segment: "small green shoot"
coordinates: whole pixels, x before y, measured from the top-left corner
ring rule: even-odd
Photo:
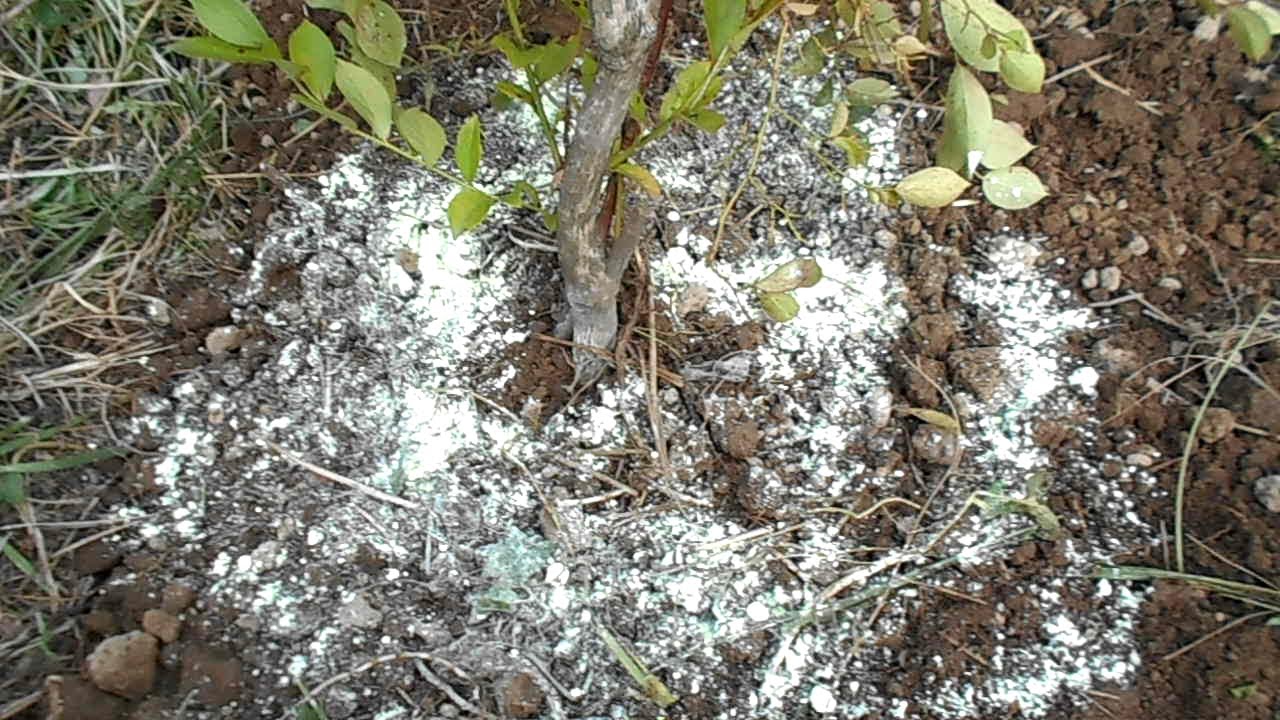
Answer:
[[[649,700],[660,707],[665,708],[678,702],[678,697],[673,694],[658,677],[648,670],[647,666],[633,653],[622,645],[610,631],[602,626],[597,626],[598,635],[615,658],[625,669]]]

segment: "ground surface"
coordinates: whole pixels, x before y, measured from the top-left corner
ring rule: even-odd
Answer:
[[[74,717],[286,717],[312,688],[328,717],[657,717],[598,635],[606,627],[682,698],[669,717],[1130,718],[1272,718],[1280,708],[1280,631],[1261,610],[1180,581],[1132,582],[1093,577],[1101,564],[1171,567],[1173,502],[1186,436],[1221,364],[1242,343],[1217,391],[1186,470],[1186,571],[1273,589],[1280,583],[1280,518],[1255,497],[1255,480],[1280,471],[1280,312],[1260,315],[1277,290],[1280,167],[1245,132],[1280,107],[1280,80],[1249,66],[1228,39],[1193,40],[1196,17],[1156,3],[1041,10],[1022,4],[1053,74],[1108,56],[1049,85],[1043,97],[1014,95],[999,116],[1023,124],[1038,147],[1029,162],[1054,193],[1031,210],[1007,215],[979,205],[936,212],[890,211],[869,202],[854,182],[889,182],[926,162],[938,115],[899,104],[862,123],[874,149],[868,167],[833,177],[811,146],[830,112],[809,103],[822,81],[782,77],[772,108],[767,67],[780,29],[766,31],[718,105],[731,121],[716,137],[683,132],[642,159],[668,191],[642,268],[628,274],[622,321],[633,323],[625,373],[574,399],[566,350],[548,340],[558,294],[553,256],[524,246],[538,219],[506,214],[462,241],[450,241],[442,219],[450,188],[322,129],[282,147],[296,126],[274,77],[232,72],[231,85],[246,98],[265,97],[264,121],[232,126],[225,175],[252,174],[249,232],[212,240],[204,277],[156,279],[170,308],[151,331],[173,346],[137,367],[133,411],[112,424],[130,460],[31,493],[45,502],[89,494],[95,503],[60,520],[125,517],[129,527],[78,547],[55,570],[77,600],[44,622],[60,630],[47,648],[15,629],[4,641],[15,663],[2,700],[23,697],[57,674]],[[482,183],[551,178],[525,116],[487,109],[488,87],[509,75],[497,58],[433,59],[431,108],[451,129],[481,111],[488,131]],[[827,279],[800,294],[801,316],[785,326],[768,322],[743,286],[798,255],[818,259]],[[75,674],[99,642],[140,629],[133,642],[133,699],[104,694]],[[720,261],[705,263],[722,203],[745,177],[759,127],[767,122],[760,162],[725,230]],[[483,37],[496,17],[492,7],[422,5]],[[908,409],[958,414],[965,428],[957,440]],[[61,547],[90,537],[83,528],[50,526],[44,541]],[[390,494],[395,500],[348,491],[317,467]],[[701,51],[680,37],[667,48],[674,66]],[[298,11],[299,3],[264,3],[265,18]],[[1061,523],[1060,535],[1044,533],[1045,508]]]

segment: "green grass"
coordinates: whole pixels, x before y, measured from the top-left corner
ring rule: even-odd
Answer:
[[[143,310],[165,282],[159,268],[180,272],[200,261],[185,238],[190,222],[209,209],[215,194],[205,182],[206,168],[220,160],[224,105],[214,66],[174,60],[162,48],[191,27],[186,3],[107,0],[17,0],[0,9],[0,285],[0,620],[18,632],[0,645],[0,667],[20,667],[25,657],[40,666],[75,671],[75,624],[61,620],[67,608],[85,601],[69,567],[74,550],[96,537],[107,537],[123,526],[111,518],[96,519],[96,497],[80,490],[73,473],[121,453],[101,447],[106,428],[96,422],[129,396],[108,371],[164,347],[165,341]],[[0,678],[0,704],[32,691],[16,676]]]

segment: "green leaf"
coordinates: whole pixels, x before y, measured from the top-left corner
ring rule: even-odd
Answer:
[[[1045,76],[1045,66],[1044,61],[1038,54],[1011,50],[1001,52],[999,63],[999,72],[1001,77],[1009,87],[1024,93],[1037,93],[1041,92]]]
[[[819,42],[812,36],[801,46],[801,58],[791,65],[790,69],[793,74],[804,77],[818,74],[824,68],[827,58],[826,52]]]
[[[678,73],[671,87],[664,96],[659,111],[659,119],[665,121],[679,113],[691,108],[698,100],[697,95],[704,85],[708,85],[708,75],[711,69],[711,63],[707,61],[700,61],[691,64]]]
[[[304,21],[291,34],[289,40],[290,61],[302,67],[301,80],[313,95],[322,101],[326,100],[332,90],[336,69],[336,59],[334,47],[325,33],[317,26],[309,21]]]
[[[950,415],[936,410],[921,408],[903,408],[901,411],[918,419],[935,426],[948,431],[958,433],[962,430],[960,423]]]
[[[704,18],[707,31],[710,58],[715,59],[729,46],[734,36],[742,27],[746,16],[747,4],[746,0],[704,0]]]
[[[352,61],[357,65],[365,69],[377,79],[387,92],[388,97],[394,99],[397,95],[395,69],[376,60],[362,51],[356,39],[356,32],[352,25],[344,21],[339,21],[336,25],[337,29],[348,43]]]
[[[499,199],[504,203],[515,208],[526,208],[541,209],[541,204],[540,196],[536,188],[525,179],[517,182],[514,188]]]
[[[933,208],[945,207],[958,199],[969,186],[967,181],[951,169],[944,167],[931,167],[912,173],[899,182],[894,189],[905,202],[924,207]]]
[[[689,116],[689,121],[694,125],[705,132],[710,133],[715,133],[725,125],[726,119],[724,115],[719,112],[708,109],[703,109],[695,112]]]
[[[396,125],[400,133],[427,166],[434,166],[442,155],[447,143],[445,130],[431,115],[417,108],[410,108],[400,113],[396,119]]]
[[[1015,166],[991,171],[983,179],[982,189],[984,194],[991,203],[1001,208],[1012,210],[1024,209],[1033,205],[1048,195],[1038,176],[1032,171],[1024,167]]]
[[[307,6],[314,9],[328,10],[341,12],[349,16],[353,15],[355,10],[353,0],[306,0]]]
[[[873,108],[898,96],[898,91],[892,84],[880,78],[868,77],[855,80],[847,86],[845,91],[846,99],[855,107]]]
[[[192,0],[192,7],[200,23],[214,36],[228,43],[244,47],[260,48],[271,42],[271,38],[253,13],[241,0]]]
[[[659,199],[662,195],[662,189],[660,184],[650,171],[643,167],[632,163],[624,163],[615,168],[616,172],[636,182],[652,197]]]
[[[0,475],[0,503],[6,503],[10,505],[16,506],[25,501],[27,498],[22,475],[15,473]]]
[[[767,276],[754,284],[755,288],[763,293],[784,293],[798,288],[815,286],[824,276],[821,269],[816,261],[810,258],[802,258],[787,262],[777,268]]]
[[[483,141],[482,130],[478,116],[472,115],[464,123],[458,134],[455,150],[455,159],[463,178],[468,182],[474,181],[483,156]]]
[[[102,448],[55,457],[47,460],[0,465],[0,474],[15,473],[30,473],[51,472],[85,466],[106,459],[120,456],[121,452],[117,450],[108,448]]]
[[[536,48],[526,48],[518,45],[514,37],[509,33],[503,33],[494,37],[489,43],[501,52],[516,70],[523,70],[534,64],[540,56],[540,51]]]
[[[530,91],[519,85],[508,81],[500,81],[494,86],[498,93],[504,96],[532,105],[536,102],[536,98]]]
[[[8,542],[7,538],[0,538],[0,549],[13,565],[23,573],[32,579],[36,579],[36,572],[33,564],[15,547]]]
[[[569,67],[577,56],[581,46],[579,39],[575,36],[569,43],[550,42],[542,47],[538,57],[533,66],[534,75],[542,82],[546,82],[557,76]]]
[[[262,48],[252,48],[235,45],[212,36],[186,37],[169,45],[168,49],[190,58],[249,64],[270,64],[280,59],[279,49],[272,43]]]
[[[767,315],[776,322],[784,323],[794,318],[799,312],[800,307],[798,301],[789,293],[763,293],[758,297],[762,307]]]
[[[982,71],[993,72],[999,68],[999,60],[994,53],[988,56],[982,52],[988,37],[994,33],[993,44],[998,45],[1003,38],[1012,38],[1023,52],[1034,53],[1035,49],[1022,23],[1014,16],[993,0],[945,0],[939,4],[946,34],[956,52],[964,62]]]
[[[367,70],[359,66],[343,60],[338,60],[336,70],[336,85],[355,110],[370,126],[374,135],[381,139],[386,139],[390,131],[392,120],[392,100],[376,77]]]
[[[597,59],[589,52],[584,52],[581,70],[581,77],[584,91],[589,93],[594,86],[599,67]]]
[[[947,94],[942,141],[937,157],[936,164],[971,176],[981,159],[980,154],[987,146],[993,125],[991,102],[985,90],[973,74],[962,66],[957,66],[952,73]]]
[[[848,165],[852,167],[860,167],[866,164],[871,154],[871,150],[866,138],[856,131],[852,133],[832,138],[830,142],[840,148],[845,152]]]
[[[1258,687],[1256,682],[1248,682],[1229,688],[1229,693],[1234,699],[1241,700],[1248,699],[1256,693]]]
[[[1280,34],[1280,10],[1277,9],[1259,0],[1250,0],[1245,3],[1245,8],[1257,14],[1264,22],[1268,31],[1272,35]]]
[[[473,188],[465,187],[451,200],[447,212],[452,234],[457,237],[477,226],[485,219],[496,198]]]
[[[358,122],[349,116],[331,109],[318,102],[314,98],[298,93],[292,93],[291,98],[316,113],[339,124],[343,127],[352,130],[358,130]]]
[[[1008,167],[1019,161],[1035,148],[1014,125],[997,119],[993,121],[992,130],[982,158],[982,164],[989,169],[999,169]]]
[[[1265,19],[1257,13],[1245,6],[1236,5],[1227,10],[1226,16],[1231,37],[1250,60],[1257,62],[1267,55],[1271,46],[1271,32]]]
[[[407,43],[405,28],[402,20],[394,8],[383,0],[356,0],[353,18],[358,45],[363,52],[373,59],[392,68],[398,68]]]
[[[298,706],[295,712],[296,720],[327,720],[327,717],[321,709],[312,701]]]

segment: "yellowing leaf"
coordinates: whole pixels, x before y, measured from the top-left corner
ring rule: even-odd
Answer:
[[[447,214],[453,236],[457,237],[477,226],[484,220],[496,199],[488,194],[472,188],[463,188],[451,201],[447,209]]]
[[[367,70],[344,60],[337,60],[335,78],[338,88],[356,111],[370,126],[374,135],[385,140],[389,133],[392,121],[392,108],[391,99],[380,82]]]
[[[465,121],[463,126],[459,131],[455,148],[455,159],[462,176],[468,182],[474,181],[483,156],[483,137],[482,130],[478,116],[472,115]]]
[[[417,108],[410,108],[400,113],[395,121],[400,133],[427,166],[434,166],[440,158],[447,143],[445,130],[431,115]]]
[[[945,430],[955,433],[959,433],[962,429],[960,423],[950,415],[939,411],[921,408],[904,408],[901,411],[925,422]]]
[[[658,198],[662,196],[662,190],[661,186],[655,177],[644,167],[630,163],[623,163],[614,170],[624,176],[637,182],[651,197]]]
[[[855,131],[851,134],[832,138],[830,142],[845,151],[848,166],[853,167],[860,167],[866,164],[870,157],[870,147],[865,138]]]
[[[1011,166],[1027,155],[1035,146],[1026,140],[1020,130],[1012,124],[999,120],[994,120],[991,133],[982,157],[982,164],[989,169],[999,169]]]
[[[724,126],[726,119],[724,115],[716,111],[708,109],[703,109],[693,113],[689,117],[689,121],[695,126],[707,133],[715,133]]]
[[[811,287],[817,284],[823,277],[822,270],[816,261],[810,258],[802,258],[787,262],[777,268],[766,277],[755,283],[755,288],[764,293],[784,293],[802,287]]]
[[[365,54],[383,64],[393,68],[398,68],[407,43],[405,30],[403,22],[394,8],[383,0],[356,0],[353,17],[358,45]]]
[[[1251,61],[1258,62],[1269,52],[1271,44],[1271,32],[1265,19],[1257,13],[1245,6],[1236,5],[1227,10],[1226,17],[1231,37]]]
[[[545,82],[557,76],[567,68],[577,56],[581,46],[579,38],[575,36],[569,43],[550,42],[542,47],[533,66],[534,74],[541,80]]]
[[[1045,76],[1045,65],[1043,59],[1034,52],[1006,51],[1001,54],[999,62],[999,71],[1002,78],[1009,87],[1024,93],[1037,93],[1041,92]]]
[[[1245,8],[1257,14],[1263,21],[1268,31],[1272,35],[1280,34],[1280,9],[1277,9],[1259,0],[1250,0],[1245,3]]]
[[[957,66],[953,71],[949,82],[942,140],[937,156],[936,164],[971,176],[981,155],[987,146],[993,125],[993,116],[990,98],[976,77],[963,66]],[[976,159],[974,153],[979,153]]]
[[[981,51],[988,35],[1004,39],[1015,38],[1024,52],[1034,53],[1034,47],[1025,28],[1018,19],[993,0],[945,0],[939,4],[946,34],[956,52],[964,62],[982,71],[993,72],[998,69],[999,61],[995,54],[986,55]]]
[[[833,138],[841,135],[848,126],[850,116],[849,105],[845,102],[841,101],[836,103],[834,109],[828,133],[828,137]]]
[[[896,97],[898,93],[892,84],[882,79],[869,77],[855,80],[846,87],[845,93],[848,100],[853,107],[875,107]]]
[[[316,25],[308,21],[304,21],[291,34],[289,40],[290,60],[302,68],[301,77],[303,83],[312,95],[323,101],[327,98],[333,87],[336,70],[336,58],[333,45],[325,33]]]
[[[894,52],[901,57],[906,58],[913,58],[928,53],[928,47],[914,35],[901,35],[893,44]]]
[[[951,169],[943,167],[931,167],[912,173],[899,182],[895,189],[899,196],[906,202],[923,207],[936,208],[947,206],[960,197],[970,184],[965,179]]]
[[[798,313],[800,308],[798,303],[793,296],[788,293],[762,293],[759,298],[762,307],[768,316],[776,322],[784,323],[794,318]]]
[[[682,111],[690,108],[695,104],[696,96],[704,84],[708,84],[707,78],[712,65],[706,61],[700,61],[689,65],[678,73],[671,87],[664,96],[659,111],[659,119],[666,120]]]
[[[727,46],[742,26],[746,16],[747,4],[746,0],[704,0],[704,18],[708,37],[709,57],[715,59]]]
[[[1026,209],[1047,196],[1048,192],[1034,172],[1024,167],[1015,166],[989,172],[983,179],[983,193],[992,204],[1005,209],[1014,210]]]
[[[192,0],[192,7],[200,23],[215,37],[233,45],[260,48],[273,41],[251,10],[240,0]]]

